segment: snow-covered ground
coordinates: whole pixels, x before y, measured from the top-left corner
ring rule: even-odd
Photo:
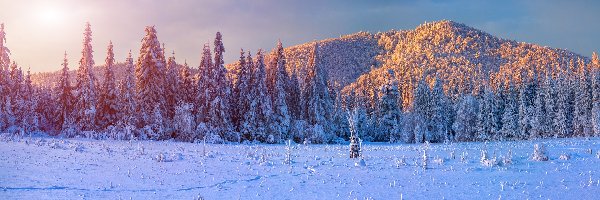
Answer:
[[[566,139],[512,142],[432,144],[427,147],[421,144],[363,144],[364,166],[349,158],[348,145],[305,145],[293,144],[291,150],[292,164],[284,164],[287,152],[285,145],[210,145],[162,141],[104,141],[39,137],[20,139],[4,136],[0,139],[0,199],[194,199],[199,197],[209,199],[427,199],[600,199],[600,139]],[[531,161],[535,143],[545,144],[550,161]],[[487,149],[492,167],[481,165],[481,153],[482,149]],[[428,162],[427,169],[423,167],[423,149],[427,149]],[[509,149],[512,153],[511,164],[506,160]],[[560,159],[561,154],[570,155],[570,159]]]

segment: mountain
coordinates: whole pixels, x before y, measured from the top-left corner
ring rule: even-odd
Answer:
[[[475,92],[480,88],[485,87],[496,89],[502,85],[507,85],[511,81],[518,85],[527,77],[540,76],[555,76],[559,72],[567,70],[574,71],[576,62],[589,62],[589,59],[569,51],[498,38],[484,32],[456,22],[445,20],[421,25],[414,30],[398,31],[391,31],[377,34],[378,45],[383,48],[383,52],[376,56],[378,66],[359,77],[355,81],[344,87],[342,94],[356,97],[372,103],[381,85],[392,79],[397,80],[403,96],[403,104],[405,108],[410,107],[413,98],[412,94],[418,81],[424,78],[431,86],[435,80],[442,81],[446,93],[453,97],[466,93]]]

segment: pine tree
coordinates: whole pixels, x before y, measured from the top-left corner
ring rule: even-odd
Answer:
[[[6,38],[6,34],[4,30],[4,25],[2,22],[0,25],[0,131],[6,129],[9,123],[9,119],[14,118],[13,116],[9,116],[7,104],[7,101],[10,101],[8,96],[9,92],[9,78],[8,71],[10,64],[10,56],[9,58],[10,50],[5,46]]]
[[[476,100],[473,96],[468,94],[461,97],[461,98],[456,105],[457,106],[456,111],[456,118],[453,124],[453,129],[456,134],[454,139],[457,141],[473,141],[474,138],[477,131],[475,126],[472,125],[477,123],[477,118],[478,108]]]
[[[57,110],[59,111],[57,119],[57,123],[60,127],[61,132],[67,137],[71,137],[75,136],[73,112],[73,104],[75,100],[73,95],[69,77],[69,72],[67,55],[65,51],[62,67],[61,76],[56,91],[58,92],[57,97],[58,106]]]
[[[37,119],[37,114],[35,111],[35,104],[37,103],[34,94],[34,89],[32,83],[30,74],[30,70],[28,69],[25,76],[21,93],[22,93],[22,97],[19,108],[20,110],[21,116],[19,116],[21,119],[21,128],[24,133],[30,133],[34,131],[39,131],[39,125]]]
[[[554,134],[558,132],[558,128],[555,122],[558,112],[557,97],[558,97],[556,81],[551,77],[546,77],[544,85],[545,87],[542,92],[544,92],[546,111],[546,117],[547,131],[544,137],[547,138],[554,137]]]
[[[379,110],[378,125],[381,131],[384,131],[384,138],[379,138],[380,141],[387,141],[392,142],[400,141],[401,137],[400,133],[401,131],[401,110],[399,107],[397,102],[399,94],[397,84],[395,80],[389,77],[394,77],[393,71],[389,71],[388,74],[388,83],[382,86],[381,91],[382,96],[381,97],[378,104],[379,106]]]
[[[516,139],[518,134],[519,126],[519,107],[520,107],[518,99],[518,94],[516,89],[512,81],[511,81],[507,90],[503,92],[506,94],[506,98],[505,105],[506,105],[505,110],[502,116],[503,125],[500,131],[502,138],[509,139]]]
[[[100,91],[100,97],[98,103],[98,113],[97,117],[98,127],[101,130],[107,129],[108,127],[117,125],[118,120],[117,116],[119,107],[119,103],[117,95],[117,89],[115,81],[114,70],[114,60],[113,45],[110,41],[107,51],[107,56],[105,60],[104,81],[102,87]]]
[[[253,79],[254,73],[253,71],[254,67],[254,63],[250,52],[248,52],[246,57],[246,61],[242,62],[241,60],[242,67],[240,72],[237,89],[239,90],[238,109],[240,120],[239,128],[242,135],[246,140],[255,140],[253,133],[255,132],[255,128],[253,123],[257,120],[256,117],[256,110],[254,102],[256,98],[253,96],[255,87],[253,85],[254,80]]]
[[[269,136],[270,134],[267,129],[271,121],[271,116],[273,112],[270,98],[267,92],[268,92],[266,84],[267,84],[266,73],[265,69],[264,58],[262,54],[262,50],[259,50],[256,56],[257,56],[254,66],[255,67],[254,72],[252,88],[252,92],[253,100],[250,108],[255,110],[249,112],[255,112],[256,116],[254,123],[255,131],[253,138],[254,138],[262,142],[266,142],[268,138],[273,136]]]
[[[592,70],[593,78],[592,87],[591,85],[592,91],[592,110],[591,112],[592,118],[591,120],[593,125],[594,133],[596,137],[600,136],[600,59],[598,58],[598,54],[594,52],[592,56],[591,68]]]
[[[576,91],[575,94],[575,99],[573,125],[573,135],[587,137],[592,136],[593,127],[591,125],[592,96],[590,72],[581,58],[578,62],[578,78],[575,82]]]
[[[78,130],[83,131],[91,131],[95,130],[97,106],[96,84],[96,80],[92,69],[94,65],[92,45],[91,46],[92,37],[91,39],[92,33],[91,28],[89,23],[86,23],[86,26],[84,34],[82,57],[79,63],[80,65],[77,74],[77,82],[75,88],[76,93],[75,112],[75,120]]]
[[[430,124],[430,104],[431,94],[430,90],[425,81],[423,77],[419,82],[416,88],[414,93],[413,110],[413,117],[415,129],[415,142],[420,143],[427,141],[431,141],[431,134],[428,129],[428,125]]]
[[[486,88],[483,92],[481,99],[479,102],[477,130],[477,139],[480,141],[485,141],[489,140],[493,138],[495,134],[494,133],[495,128],[494,126],[495,122],[494,111],[494,104],[495,106],[494,96],[493,92]]]
[[[448,112],[449,108],[447,104],[448,101],[444,93],[442,86],[442,82],[438,79],[436,79],[433,88],[431,92],[430,100],[431,106],[431,125],[430,125],[432,136],[433,134],[432,140],[436,142],[440,142],[448,140],[447,129],[449,121],[448,118],[449,114]]]
[[[190,104],[194,102],[195,94],[195,88],[193,79],[192,75],[190,71],[190,67],[188,66],[187,62],[184,62],[184,64],[181,68],[179,73],[178,82],[179,89],[177,91],[177,102],[189,103]]]
[[[548,112],[546,104],[547,99],[546,94],[548,89],[546,84],[541,84],[537,93],[534,102],[533,107],[534,105],[534,114],[532,120],[532,128],[529,137],[531,139],[540,138],[545,136],[549,130],[548,116]]]
[[[247,110],[246,106],[247,102],[245,99],[248,93],[249,73],[248,67],[246,63],[246,59],[245,54],[243,48],[240,51],[240,57],[237,65],[239,65],[236,70],[232,71],[235,73],[236,80],[233,85],[233,96],[232,100],[233,106],[232,113],[231,118],[232,116],[232,122],[239,133],[242,129],[242,124],[244,120],[244,114]]]
[[[271,62],[270,67],[274,71],[274,75],[273,79],[272,88],[270,88],[272,100],[273,109],[273,113],[272,122],[270,126],[274,135],[277,141],[282,140],[287,134],[289,130],[291,117],[290,116],[287,103],[287,90],[289,77],[288,76],[285,67],[285,58],[283,53],[283,49],[280,41],[279,41],[276,48],[273,53]]]
[[[531,132],[532,126],[532,121],[534,117],[534,109],[535,93],[536,95],[535,88],[536,88],[535,81],[537,80],[529,80],[523,84],[520,90],[519,101],[520,101],[519,106],[519,126],[518,139],[524,139],[528,138]]]
[[[288,81],[288,86],[286,90],[287,94],[286,95],[286,100],[290,114],[292,119],[297,120],[301,119],[302,115],[302,110],[300,106],[302,105],[301,94],[300,86],[298,77],[296,72],[292,73]]]
[[[554,136],[556,138],[561,137],[569,137],[572,124],[571,118],[572,114],[571,109],[571,94],[570,89],[571,91],[571,86],[570,82],[563,77],[564,76],[560,74],[558,82],[557,103],[557,114],[554,120],[554,126],[558,129]]]
[[[125,65],[125,74],[123,80],[121,81],[120,88],[120,112],[119,116],[121,123],[126,129],[130,133],[127,135],[131,136],[134,135],[130,132],[135,129],[136,121],[136,113],[135,94],[136,90],[135,89],[136,85],[135,80],[133,59],[130,51],[126,60]]]
[[[323,128],[324,132],[323,135],[315,135],[309,136],[314,142],[326,142],[330,140],[330,135],[331,128],[329,124],[331,117],[331,111],[333,106],[329,94],[327,86],[327,73],[320,64],[318,58],[319,55],[318,50],[318,44],[315,43],[310,56],[307,75],[305,77],[304,84],[305,86],[303,94],[304,106],[304,112],[306,116],[306,121],[313,127],[317,125]]]
[[[214,42],[215,62],[212,69],[210,71],[209,82],[210,84],[209,89],[209,117],[209,124],[217,129],[219,135],[223,138],[228,133],[232,131],[231,116],[230,118],[229,106],[231,95],[231,87],[228,80],[226,67],[224,67],[223,54],[225,50],[222,40],[222,36],[220,32],[217,32]]]
[[[166,108],[165,117],[168,119],[172,119],[175,113],[175,106],[179,105],[177,101],[179,97],[178,94],[178,90],[182,88],[179,84],[179,72],[175,58],[175,52],[173,52],[171,57],[168,58],[167,65],[165,81],[164,89],[165,93],[165,110]]]
[[[165,138],[161,134],[164,130],[163,124],[155,124],[158,123],[163,123],[163,117],[158,115],[164,113],[165,107],[164,86],[166,63],[163,51],[157,38],[156,31],[153,26],[147,26],[145,29],[146,34],[142,41],[142,45],[135,69],[136,79],[136,113],[139,114],[138,118],[138,122],[141,128],[148,126],[153,130],[146,133],[153,139]]]
[[[210,80],[211,75],[210,71],[212,68],[212,61],[210,49],[208,44],[204,44],[203,54],[201,58],[201,62],[198,69],[199,73],[198,87],[196,99],[196,110],[197,108],[196,115],[197,123],[207,123],[209,118],[209,106],[210,98],[209,94]]]

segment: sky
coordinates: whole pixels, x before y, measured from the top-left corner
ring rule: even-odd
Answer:
[[[222,32],[225,49],[225,59],[227,63],[237,60],[241,48],[255,52],[260,48],[271,51],[279,38],[285,47],[363,31],[375,33],[380,31],[413,29],[420,24],[446,19],[462,23],[502,38],[564,49],[589,57],[593,51],[600,51],[600,1],[505,0],[501,1],[469,0],[372,1],[364,0],[255,0],[251,1],[237,0],[172,0],[168,1],[154,0],[0,0],[0,23],[4,23],[7,36],[7,46],[11,51],[11,59],[25,69],[30,68],[32,72],[46,72],[60,69],[64,52],[68,54],[70,69],[76,69],[81,55],[84,25],[86,21],[92,24],[94,59],[97,65],[103,64],[106,56],[106,51],[109,41],[113,41],[116,61],[123,62],[131,49],[135,61],[139,51],[145,26],[153,25],[157,28],[159,42],[164,43],[169,56],[174,51],[177,62],[181,63],[185,61],[191,66],[199,66],[201,49],[206,42],[212,44],[217,31]]]

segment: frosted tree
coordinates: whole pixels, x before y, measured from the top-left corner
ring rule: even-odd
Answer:
[[[557,103],[556,102],[557,108],[556,107],[557,112],[556,117],[553,121],[553,124],[556,130],[554,137],[566,137],[570,136],[570,132],[572,124],[571,99],[570,82],[563,77],[563,75],[560,75],[558,80]]]
[[[10,100],[8,96],[9,86],[9,78],[8,71],[10,64],[10,50],[5,46],[6,38],[6,34],[4,30],[4,25],[2,22],[0,25],[0,95],[0,130],[4,130],[7,126],[9,122],[9,119],[14,118],[14,116],[7,116],[10,114],[7,112],[9,109],[7,103]]]
[[[301,102],[301,92],[299,84],[298,74],[296,72],[292,73],[288,81],[288,86],[286,90],[287,94],[286,95],[286,100],[291,118],[296,120],[300,119],[302,115]]]
[[[198,69],[199,77],[197,89],[196,104],[196,115],[197,123],[207,123],[209,118],[209,106],[210,98],[209,93],[210,81],[212,65],[213,65],[212,60],[210,49],[208,45],[209,44],[205,44],[203,49],[203,53],[201,58],[201,62]]]
[[[262,50],[259,50],[256,56],[257,57],[254,66],[255,67],[254,72],[252,88],[252,93],[253,99],[250,108],[253,111],[249,111],[256,114],[255,120],[253,123],[255,128],[255,132],[253,138],[263,142],[268,140],[267,139],[271,133],[268,132],[267,128],[271,122],[271,116],[273,113],[272,107],[266,84],[267,84],[266,75],[266,71],[264,62],[264,58],[262,54]]]
[[[519,130],[517,138],[524,139],[528,138],[532,128],[532,121],[534,117],[534,112],[535,90],[536,87],[535,82],[537,80],[529,80],[520,88],[519,103]]]
[[[532,120],[532,128],[528,138],[532,139],[539,138],[546,136],[549,131],[550,127],[548,121],[548,112],[546,104],[547,100],[547,94],[548,86],[544,84],[541,84],[535,98],[533,106],[534,106],[534,114]]]
[[[456,105],[456,118],[452,126],[455,133],[455,141],[473,141],[475,134],[477,131],[475,126],[472,126],[477,123],[477,118],[478,108],[476,99],[470,95],[465,95],[461,97]]]
[[[134,68],[133,59],[130,51],[126,59],[125,66],[125,72],[123,80],[122,80],[119,88],[120,92],[119,99],[121,107],[119,108],[121,124],[126,127],[128,131],[132,131],[135,127],[136,123],[136,113],[135,96],[136,92],[135,87],[135,83]]]
[[[19,103],[20,116],[17,116],[22,120],[20,125],[22,130],[26,133],[30,133],[34,131],[39,131],[39,125],[37,119],[37,114],[35,111],[36,100],[34,94],[34,89],[32,83],[30,74],[30,70],[27,70],[24,78],[23,85],[21,93],[22,93],[22,97]]]
[[[448,135],[449,111],[450,109],[448,105],[448,101],[444,93],[441,80],[436,79],[433,88],[431,92],[430,100],[431,106],[431,123],[430,127],[433,136],[431,141],[440,142],[448,140]]]
[[[386,83],[381,89],[381,93],[382,95],[378,103],[379,107],[379,112],[378,123],[380,130],[384,132],[384,138],[379,138],[380,141],[384,141],[395,142],[400,141],[401,137],[401,113],[402,111],[397,102],[399,94],[398,90],[397,83],[394,79],[390,78],[387,85]],[[389,71],[388,74],[390,77],[394,77],[393,71]]]
[[[245,61],[240,56],[241,69],[238,76],[238,83],[236,87],[238,91],[238,103],[237,108],[239,115],[240,122],[239,123],[239,128],[242,135],[246,140],[255,140],[252,134],[255,132],[255,127],[253,123],[256,121],[256,110],[254,101],[255,99],[253,95],[254,91],[253,82],[253,77],[254,62],[251,55],[251,52],[248,52],[246,56]],[[241,56],[243,57],[243,53]]]
[[[165,115],[167,119],[172,119],[174,115],[175,108],[178,104],[177,100],[178,98],[178,91],[181,87],[178,82],[179,78],[179,72],[175,58],[175,52],[172,52],[172,56],[168,58],[167,65],[164,88],[165,94],[165,109],[166,107]]]
[[[77,71],[77,82],[75,88],[76,98],[74,110],[75,110],[75,122],[79,131],[91,131],[95,130],[97,106],[96,79],[93,73],[94,62],[93,57],[93,52],[91,42],[92,31],[89,22],[87,22],[84,34],[82,57],[79,63],[79,67]]]
[[[427,141],[432,141],[432,136],[428,129],[428,125],[430,124],[430,100],[431,92],[424,79],[421,79],[415,90],[414,94],[413,109],[413,117],[415,129],[415,142],[421,143]]]
[[[232,130],[231,118],[229,113],[230,107],[231,89],[227,76],[227,71],[225,67],[224,68],[223,54],[225,50],[222,40],[222,36],[220,32],[217,32],[214,42],[214,52],[215,54],[213,67],[210,71],[209,81],[210,85],[208,89],[209,91],[209,109],[209,123],[218,130],[218,131],[222,138],[224,135]]]
[[[135,70],[136,80],[136,112],[138,115],[138,122],[140,127],[147,127],[145,129],[148,136],[153,139],[162,138],[161,133],[164,133],[164,130],[157,130],[164,126],[156,123],[163,122],[163,117],[156,116],[164,113],[165,105],[164,86],[166,63],[163,51],[158,40],[154,26],[147,26],[145,29],[146,34],[142,41],[142,45],[140,51]]]
[[[244,114],[247,109],[245,105],[249,103],[245,99],[249,90],[248,91],[248,86],[250,78],[250,73],[248,67],[246,63],[246,58],[245,53],[242,48],[240,51],[240,56],[237,69],[232,72],[235,73],[236,80],[233,84],[233,97],[232,99],[233,107],[231,115],[232,121],[238,132],[241,131],[241,126],[244,119]]]
[[[491,139],[495,135],[494,131],[495,129],[494,124],[495,126],[494,107],[495,103],[494,98],[494,94],[488,89],[484,89],[481,99],[479,103],[477,127],[477,136],[476,138],[480,141],[486,141]]]
[[[282,45],[280,41],[279,41],[275,50],[273,51],[272,58],[270,65],[274,72],[274,75],[272,85],[270,89],[272,100],[273,111],[272,122],[270,126],[272,130],[273,135],[276,136],[277,141],[287,138],[287,134],[289,130],[291,119],[288,108],[287,101],[287,95],[286,89],[289,83],[289,78],[286,71],[285,64],[285,58]]]
[[[175,91],[177,91],[177,102],[190,103],[190,104],[194,102],[195,94],[195,90],[194,81],[192,75],[190,71],[190,67],[188,66],[187,62],[184,62],[183,68],[182,66],[179,73],[178,82],[179,89]]]
[[[58,83],[56,90],[59,93],[55,96],[57,97],[58,106],[57,111],[58,109],[57,123],[60,127],[61,133],[67,137],[73,137],[75,133],[74,127],[73,108],[73,104],[75,101],[72,91],[72,88],[70,82],[67,55],[65,51],[63,62],[62,65],[61,76]]]
[[[593,74],[592,91],[592,118],[591,120],[593,125],[594,133],[596,137],[600,136],[600,59],[598,58],[598,54],[594,52],[592,56],[592,59],[591,66]]]
[[[333,107],[331,98],[328,91],[327,84],[327,73],[323,67],[319,62],[318,44],[315,43],[310,55],[307,75],[305,77],[303,95],[302,93],[304,104],[304,111],[308,124],[313,126],[317,125],[322,126],[325,133],[324,137],[330,137],[326,134],[329,134],[330,128],[328,124],[330,121],[330,113]],[[320,138],[317,140],[327,141],[332,138]]]
[[[195,126],[193,112],[192,114],[193,104],[189,103],[180,102],[175,108],[175,112],[173,120],[174,134],[176,134],[176,137],[184,140],[185,141],[189,141],[193,142],[198,137],[194,133]]]
[[[554,137],[554,134],[558,132],[557,124],[555,124],[555,120],[557,117],[558,112],[557,97],[558,97],[556,81],[550,77],[546,77],[544,85],[545,87],[542,92],[544,93],[545,100],[546,114],[545,119],[546,117],[547,130],[546,135],[543,136],[547,138],[550,137]]]
[[[592,87],[591,82],[590,71],[581,58],[578,62],[578,78],[575,82],[575,94],[573,126],[573,134],[577,136],[581,136],[586,137],[592,136],[593,130],[591,119],[592,101]]]
[[[115,126],[118,121],[118,111],[120,108],[119,101],[117,93],[117,89],[115,81],[114,69],[114,61],[113,45],[110,41],[107,51],[107,56],[105,60],[106,62],[104,68],[104,81],[100,90],[100,95],[98,103],[98,111],[97,120],[99,128],[103,130],[111,126]]]

